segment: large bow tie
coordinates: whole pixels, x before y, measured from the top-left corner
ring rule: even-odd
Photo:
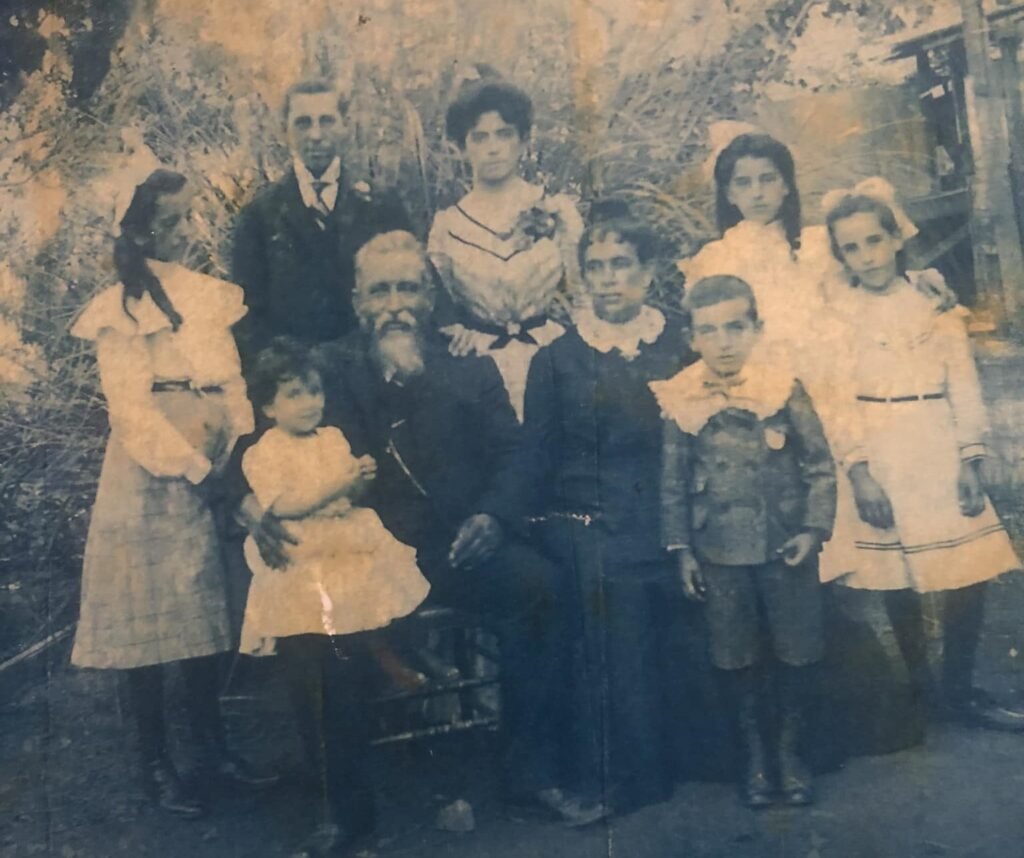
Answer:
[[[709,393],[721,394],[728,397],[734,396],[737,388],[741,387],[744,382],[744,378],[739,375],[725,377],[717,376],[711,376],[705,379],[703,383],[705,390]]]

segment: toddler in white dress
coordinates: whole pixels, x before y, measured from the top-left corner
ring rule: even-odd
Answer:
[[[302,347],[287,341],[276,341],[258,356],[251,388],[255,406],[275,423],[243,456],[242,469],[260,505],[283,519],[298,543],[289,547],[289,561],[285,569],[271,569],[263,560],[252,537],[246,541],[245,556],[253,577],[246,607],[240,651],[257,655],[273,654],[275,638],[306,634],[343,635],[381,628],[415,610],[424,600],[430,587],[416,565],[414,549],[395,539],[373,510],[356,505],[361,487],[375,475],[376,466],[371,456],[355,457],[340,429],[320,426],[325,401],[320,375]]]

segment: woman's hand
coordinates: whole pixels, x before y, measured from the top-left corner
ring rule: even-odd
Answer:
[[[976,465],[973,461],[961,461],[958,479],[958,494],[961,514],[971,518],[979,515],[984,511],[986,499]]]
[[[698,562],[690,549],[686,548],[678,551],[678,569],[685,596],[692,601],[704,602],[706,593],[706,585]]]
[[[810,557],[820,551],[822,543],[820,535],[810,532],[803,532],[790,539],[777,551],[787,566],[792,567],[800,566]]]
[[[895,524],[890,500],[882,487],[870,473],[866,462],[859,462],[850,469],[849,474],[859,515],[863,521],[878,529],[889,529]]]

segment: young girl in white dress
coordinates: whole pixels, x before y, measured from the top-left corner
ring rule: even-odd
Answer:
[[[532,127],[532,103],[526,94],[484,67],[484,77],[464,84],[446,116],[446,135],[461,151],[472,168],[473,188],[458,203],[436,214],[427,243],[427,251],[444,284],[447,295],[434,314],[451,340],[451,353],[460,356],[475,354],[492,358],[500,372],[514,410],[522,421],[527,372],[535,352],[563,335],[573,297],[581,292],[576,250],[584,225],[572,200],[564,194],[551,194],[543,187],[524,180],[520,167]]]
[[[988,704],[972,688],[973,661],[980,631],[986,582],[1021,566],[1003,526],[982,488],[979,466],[985,455],[986,414],[963,312],[942,312],[902,264],[903,237],[894,201],[882,194],[842,193],[831,200],[826,220],[834,255],[846,266],[852,285],[835,301],[835,309],[848,319],[853,399],[847,403],[863,432],[863,453],[847,473],[856,503],[846,522],[838,522],[833,543],[822,556],[822,577],[851,587],[884,591],[888,611],[916,693],[932,698],[934,694],[927,659],[919,593],[944,592],[944,655],[941,705],[945,714],[982,726],[1012,726],[1012,714]]]
[[[374,476],[376,465],[368,455],[356,459],[340,429],[320,426],[325,401],[320,375],[302,345],[279,338],[256,358],[250,390],[254,403],[275,424],[243,455],[242,471],[261,506],[284,520],[298,542],[289,549],[289,564],[282,570],[268,568],[250,536],[245,545],[245,556],[253,574],[242,631],[241,651],[252,654],[272,654],[276,638],[310,634],[336,636],[381,628],[415,610],[424,600],[430,587],[416,565],[414,549],[400,542],[387,530],[374,511],[356,505],[361,487]]]

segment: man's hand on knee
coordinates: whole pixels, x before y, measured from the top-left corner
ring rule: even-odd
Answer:
[[[503,538],[503,530],[499,521],[491,515],[479,514],[470,517],[461,526],[449,551],[449,561],[453,567],[471,568],[488,559],[499,546]]]

